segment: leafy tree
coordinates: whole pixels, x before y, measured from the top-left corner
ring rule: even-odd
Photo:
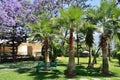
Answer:
[[[24,5],[24,0],[18,1],[20,0],[2,0],[0,3],[0,12],[1,10],[0,15],[0,25],[1,29],[5,28],[3,29],[8,29],[13,32],[10,34],[12,35],[11,38],[12,38],[11,43],[12,41],[12,47],[13,61],[15,58],[16,53],[15,50],[15,45],[16,37],[17,35],[15,34],[18,34],[16,30],[17,30],[16,28],[20,26],[23,26],[26,22],[31,21],[35,21],[32,19],[34,19],[32,15],[32,13],[30,9],[31,8],[26,5]],[[30,3],[26,1],[28,5]]]

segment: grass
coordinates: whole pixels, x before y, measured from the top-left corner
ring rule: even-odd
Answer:
[[[37,61],[26,61],[22,62],[8,63],[4,63],[0,64],[0,80],[63,80],[72,79],[72,78],[76,80],[80,80],[80,78],[87,78],[88,80],[92,80],[92,78],[99,78],[101,80],[108,80],[104,78],[110,78],[110,80],[120,80],[120,67],[117,62],[119,62],[115,59],[113,59],[112,62],[109,62],[110,71],[113,73],[110,75],[106,75],[99,73],[101,64],[102,62],[101,63],[101,58],[99,58],[97,59],[98,63],[99,64],[95,64],[95,68],[94,69],[90,69],[90,70],[86,68],[88,60],[88,58],[80,58],[80,61],[81,65],[77,65],[76,66],[77,76],[73,77],[68,77],[64,75],[64,71],[66,70],[68,61],[68,58],[63,57],[59,57],[57,60],[57,66],[56,70],[50,71],[43,71],[35,72],[35,68],[33,68],[37,65]],[[76,59],[76,64],[77,64],[77,57]]]

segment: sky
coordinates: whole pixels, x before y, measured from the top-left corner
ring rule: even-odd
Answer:
[[[91,4],[93,6],[99,6],[100,4],[100,0],[88,0],[87,3],[87,4]]]

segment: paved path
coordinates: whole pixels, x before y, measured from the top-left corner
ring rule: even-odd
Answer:
[[[101,80],[99,78],[92,78],[92,79],[90,79],[90,80]],[[86,78],[80,78],[79,80],[89,80],[89,79]],[[104,78],[104,80],[112,80],[110,78]],[[76,79],[67,79],[67,80],[76,80]],[[78,79],[77,80],[78,80]]]

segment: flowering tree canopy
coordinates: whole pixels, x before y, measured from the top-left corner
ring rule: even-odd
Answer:
[[[2,0],[0,3],[0,27],[3,27],[8,26],[6,27],[10,26],[8,27],[17,26],[23,25],[26,21],[31,20],[32,20],[32,15],[30,7],[28,7],[28,4],[30,5],[30,3],[29,2],[25,2],[27,3],[27,5],[26,5],[24,0]]]
[[[86,7],[85,2],[88,0],[35,0],[33,1],[34,11],[37,15],[46,11],[48,14],[48,15],[52,14],[51,15],[56,17],[57,16],[59,15],[59,9],[62,8],[62,9],[67,8],[72,5],[73,6],[78,6],[84,8],[82,7]]]

